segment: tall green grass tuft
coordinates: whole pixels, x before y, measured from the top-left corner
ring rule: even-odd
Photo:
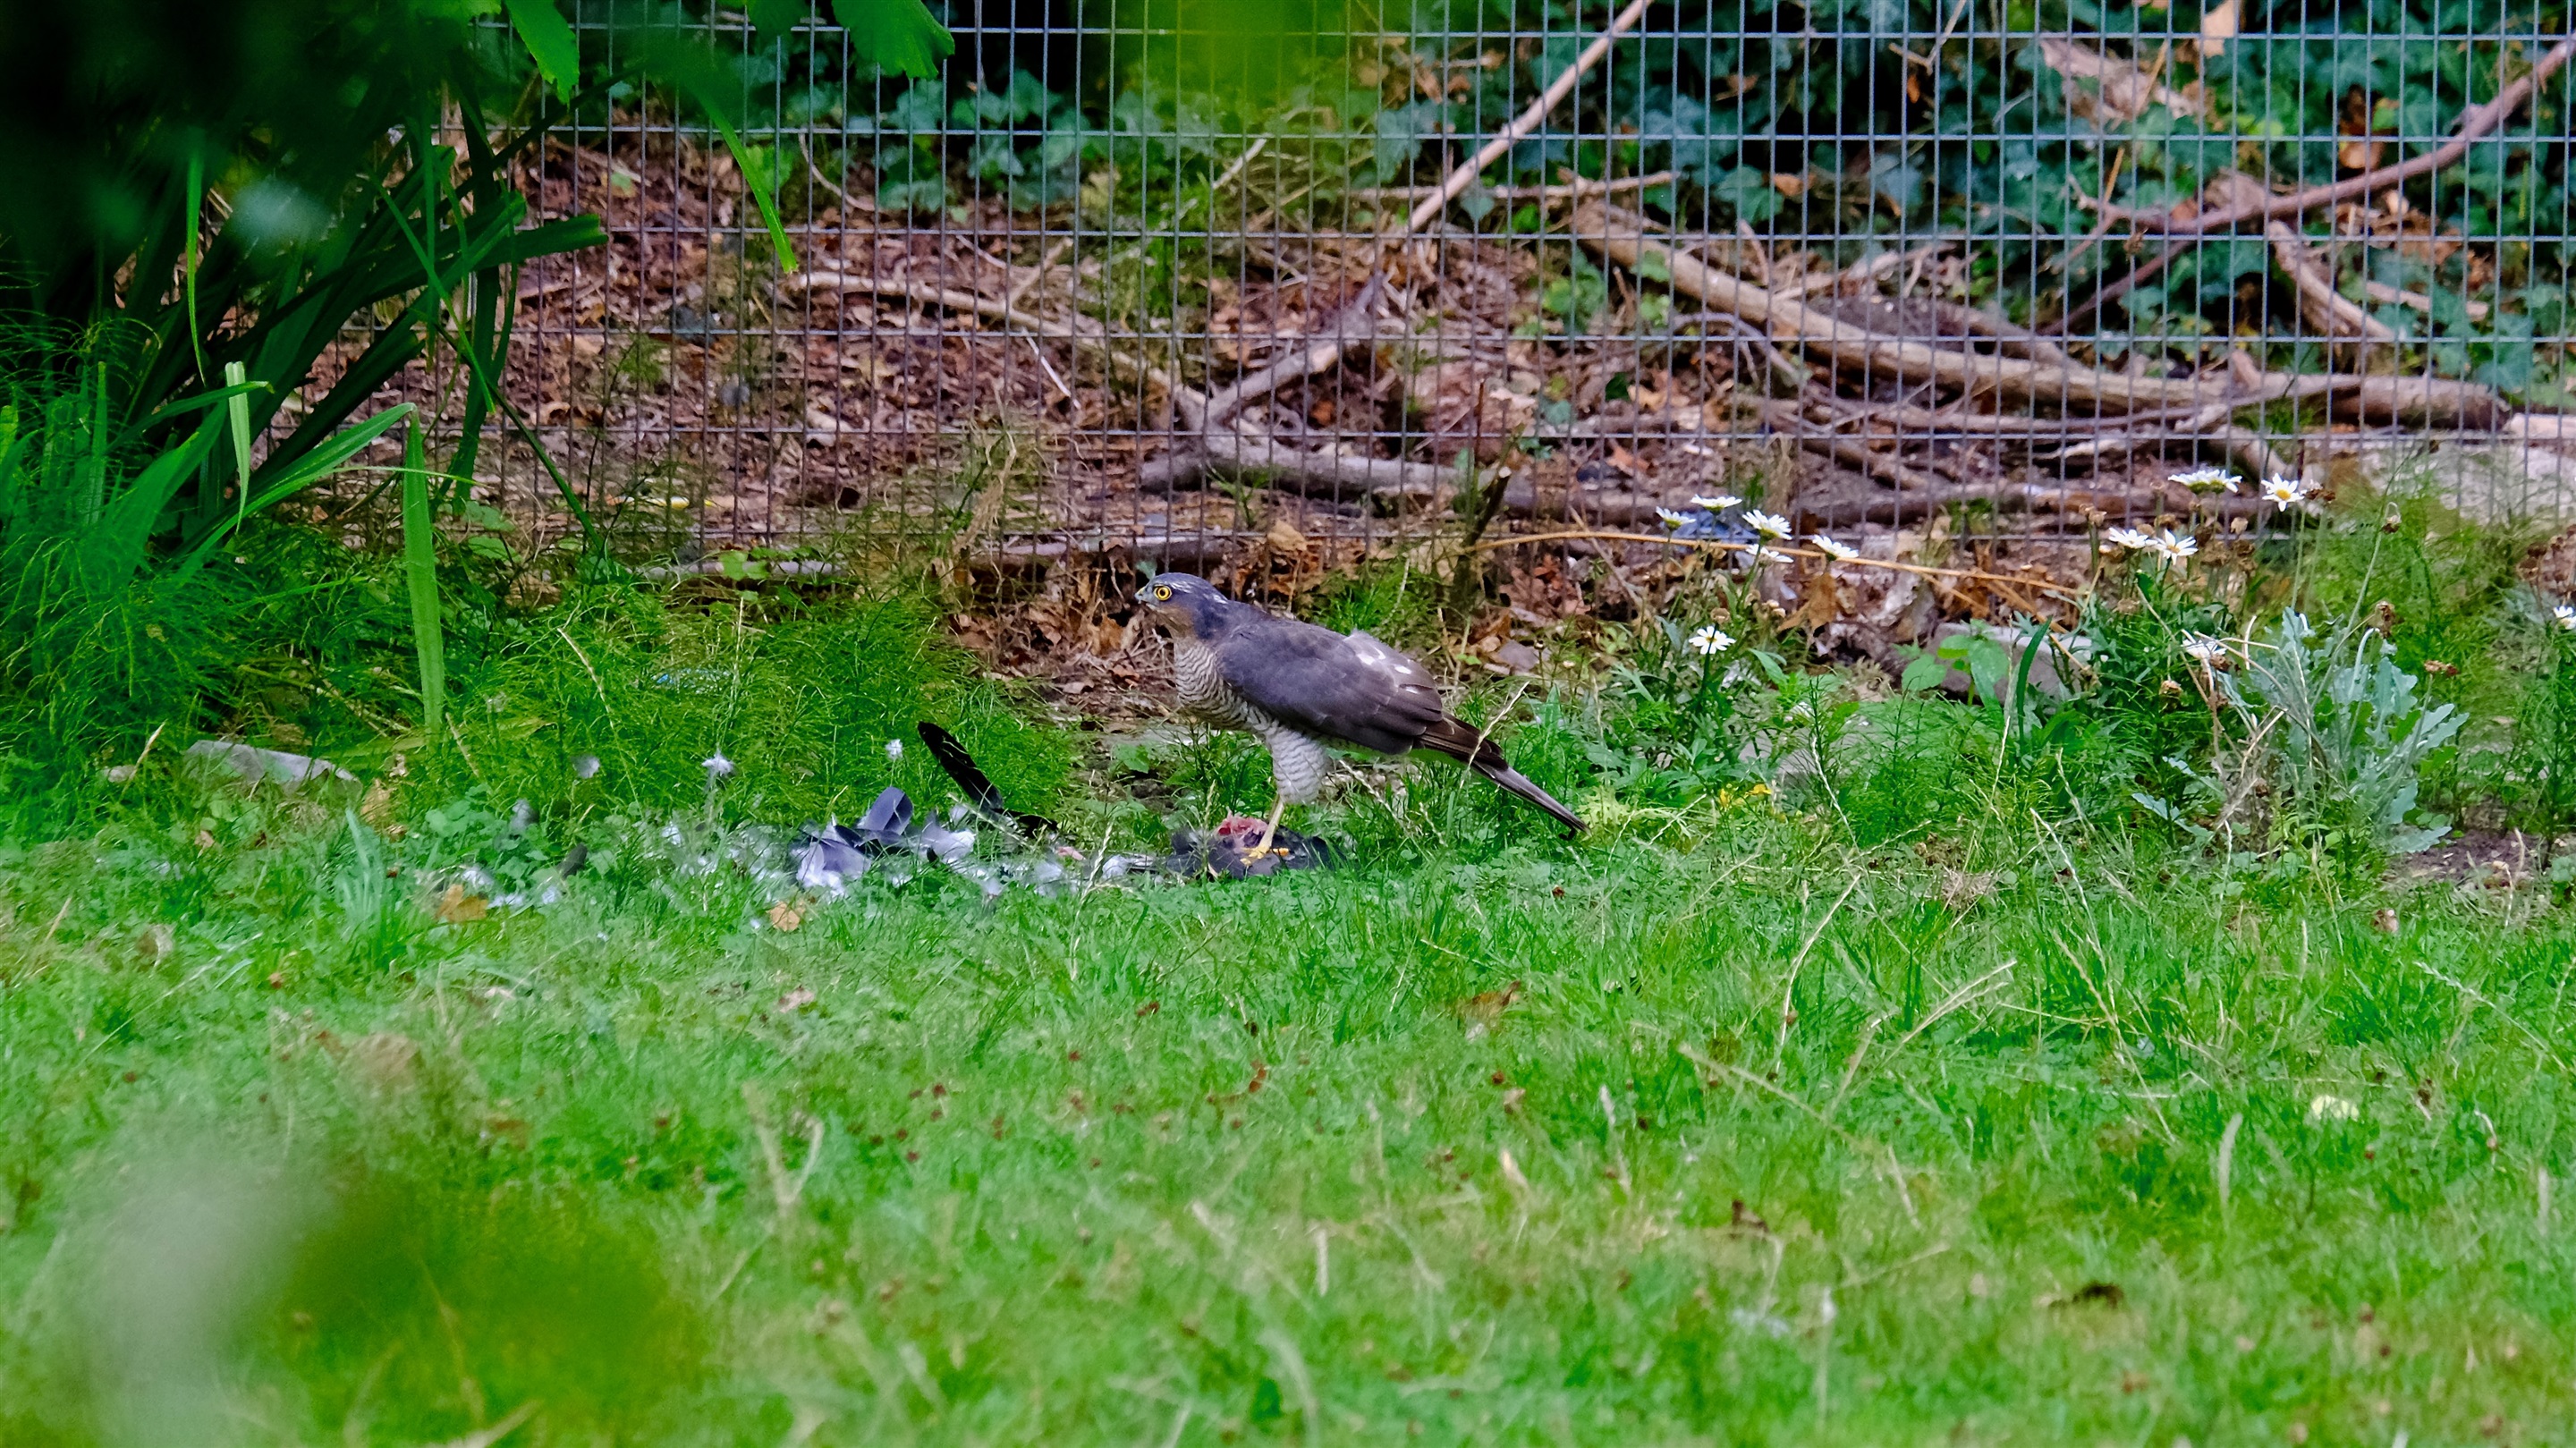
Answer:
[[[706,786],[705,760],[721,754],[736,766],[722,801],[729,815],[780,823],[857,815],[890,783],[932,802],[955,792],[912,733],[917,720],[934,720],[955,732],[1015,806],[1038,809],[1052,802],[1072,770],[1072,751],[1062,731],[1030,719],[940,631],[935,599],[901,588],[812,602],[793,594],[741,594],[696,601],[623,586],[578,589],[544,612],[503,620],[473,660],[450,662],[455,696],[450,737],[420,742],[406,762],[417,793],[432,800],[478,789],[496,803],[525,797],[545,808],[675,811],[700,806]]]
[[[226,631],[260,592],[240,547],[244,524],[338,470],[412,410],[393,408],[334,435],[239,495],[223,516],[201,521],[182,503],[231,438],[236,454],[248,446],[234,403],[255,383],[204,394],[165,410],[189,425],[173,442],[157,441],[152,423],[125,420],[116,405],[118,349],[37,331],[30,339],[47,360],[0,379],[0,754],[56,776],[100,752],[132,744],[156,730],[204,723]]]

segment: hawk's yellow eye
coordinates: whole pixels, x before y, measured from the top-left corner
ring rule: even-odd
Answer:
[[[1171,598],[1172,592],[1169,585],[1158,585],[1154,588],[1154,595],[1157,601],[1166,601]]]

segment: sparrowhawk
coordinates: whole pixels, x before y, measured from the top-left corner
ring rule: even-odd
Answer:
[[[1579,832],[1584,821],[1534,783],[1513,770],[1487,734],[1448,715],[1441,696],[1424,667],[1362,631],[1343,635],[1227,598],[1202,577],[1164,572],[1138,592],[1137,600],[1172,631],[1178,699],[1185,712],[1210,726],[1248,731],[1260,739],[1272,756],[1278,798],[1255,854],[1267,850],[1287,804],[1314,800],[1330,768],[1329,744],[1344,744],[1396,756],[1420,746],[1449,756]]]

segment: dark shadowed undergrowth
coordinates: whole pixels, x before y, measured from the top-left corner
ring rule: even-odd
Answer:
[[[437,1441],[509,1426],[513,1443],[1587,1441],[2126,1443],[2553,1441],[2570,1421],[2570,1235],[2551,1183],[2568,1171],[2568,920],[2547,890],[2335,894],[2323,877],[2218,886],[2196,865],[2040,824],[1867,850],[1754,794],[1669,812],[1611,809],[1582,846],[1483,834],[1446,775],[1422,774],[1410,816],[1348,806],[1362,859],[1313,878],[982,903],[944,875],[799,902],[732,870],[690,873],[643,828],[592,820],[593,863],[547,906],[439,924],[446,837],[386,839],[341,811],[147,775],[91,836],[0,857],[0,1440],[22,1444]]]

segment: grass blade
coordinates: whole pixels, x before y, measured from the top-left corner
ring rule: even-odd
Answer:
[[[236,486],[237,508],[235,526],[239,526],[245,517],[250,493],[249,483],[252,473],[252,449],[246,367],[242,362],[232,361],[225,364],[225,380],[228,387],[238,389],[227,401],[236,468]]]
[[[402,529],[406,580],[411,606],[414,643],[419,667],[423,733],[434,741],[440,731],[444,691],[443,639],[435,556],[434,516],[429,503],[429,480],[420,430],[415,422],[407,427],[402,474]]]

